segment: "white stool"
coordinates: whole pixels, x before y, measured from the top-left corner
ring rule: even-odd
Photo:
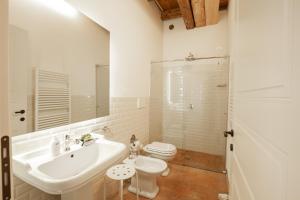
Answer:
[[[106,175],[110,178],[114,180],[119,180],[120,182],[120,199],[123,200],[123,181],[127,179],[132,178],[135,174],[136,176],[136,180],[137,180],[136,184],[136,188],[140,188],[138,186],[138,175],[136,171],[134,166],[129,164],[121,164],[113,166],[107,170]],[[137,192],[137,200],[139,199],[139,192]],[[104,195],[106,195],[105,192]],[[105,198],[106,200],[106,197]]]

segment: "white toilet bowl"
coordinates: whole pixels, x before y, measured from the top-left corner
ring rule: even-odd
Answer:
[[[154,158],[162,159],[163,160],[168,161],[172,160],[175,156],[177,152],[177,150],[175,146],[171,144],[164,143],[158,142],[152,142],[151,144],[147,144],[143,149],[148,155]],[[167,168],[165,172],[161,175],[166,176],[169,174],[169,168]]]
[[[126,160],[122,161],[127,164],[133,164],[136,169],[138,173],[138,175],[139,195],[152,199],[155,198],[159,191],[159,188],[156,181],[157,176],[160,176],[167,168],[167,163],[164,161],[159,159],[143,156],[138,156],[134,159],[131,159],[127,158]],[[135,193],[137,192],[136,185],[136,177],[131,178],[131,184],[128,189],[131,192]]]

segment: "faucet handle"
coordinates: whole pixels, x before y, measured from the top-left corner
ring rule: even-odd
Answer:
[[[81,140],[79,139],[75,139],[75,144],[80,144],[81,142]]]
[[[135,142],[136,140],[136,136],[133,134],[130,139],[130,142],[131,144]]]
[[[109,127],[108,126],[104,126],[102,129],[102,131],[106,132],[111,131]]]
[[[65,135],[65,140],[68,140],[72,137],[68,134]]]

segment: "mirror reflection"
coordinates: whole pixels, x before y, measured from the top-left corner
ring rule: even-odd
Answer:
[[[10,94],[11,126],[13,135],[19,135],[24,133],[46,129],[109,115],[109,45],[110,33],[90,19],[67,4],[63,1],[21,0],[10,0],[10,16],[9,45],[10,53],[9,57],[10,67]]]

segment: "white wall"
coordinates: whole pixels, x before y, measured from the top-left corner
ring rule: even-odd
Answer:
[[[151,60],[160,60],[162,56],[162,23],[158,14],[146,0],[129,0],[125,1],[115,0],[92,0],[88,1],[76,0],[68,0],[69,2],[88,16],[110,31],[111,35],[110,52],[111,72],[110,76],[111,80],[111,97],[148,97],[150,92],[150,65]]]
[[[164,22],[163,50],[163,56],[164,60],[175,59],[181,59],[187,57],[190,52],[194,54],[196,57],[219,56],[227,55],[227,46],[228,36],[227,32],[228,28],[227,23],[227,11],[222,11],[220,17],[220,21],[217,25],[208,26],[187,30],[183,21],[181,18],[170,20]],[[169,25],[172,24],[176,27],[172,30],[169,30]]]

